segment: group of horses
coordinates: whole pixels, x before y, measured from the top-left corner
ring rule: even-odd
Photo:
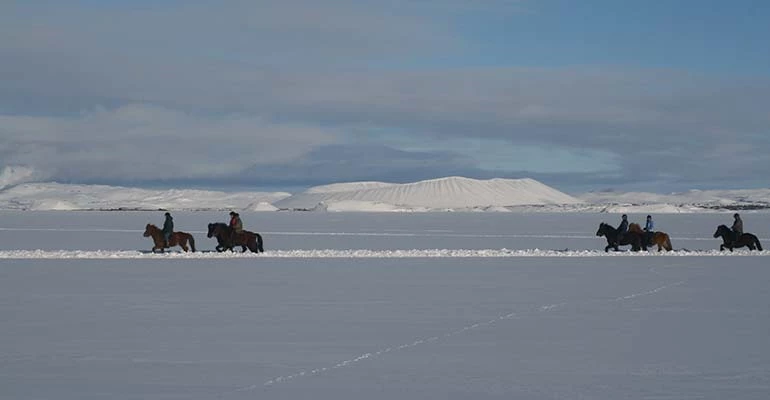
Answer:
[[[228,250],[233,251],[236,247],[240,246],[243,253],[247,250],[258,253],[264,252],[263,239],[259,233],[250,232],[245,230],[237,233],[233,233],[233,229],[227,224],[219,222],[220,223],[209,223],[207,237],[216,239],[218,243],[215,248],[219,253]],[[167,243],[166,243],[162,230],[153,224],[147,224],[143,236],[152,238],[154,245],[151,250],[154,253],[158,251],[163,252],[167,248],[179,246],[186,252],[191,250],[192,252],[196,251],[194,237],[190,234],[182,231],[172,233]]]
[[[672,251],[673,249],[668,233],[658,231],[650,233],[644,231],[638,223],[630,223],[627,232],[621,234],[614,226],[601,222],[595,236],[603,236],[607,239],[606,253],[611,248],[618,252],[620,246],[630,245],[632,251],[648,250],[648,247],[657,246],[658,251]],[[218,243],[215,248],[219,253],[228,250],[232,251],[240,245],[242,253],[248,250],[259,253],[264,252],[263,239],[259,233],[244,231],[234,234],[232,229],[228,224],[220,223],[209,223],[207,237],[216,239]],[[184,232],[173,232],[166,244],[162,230],[153,224],[147,224],[143,236],[152,238],[154,245],[151,252],[163,252],[167,248],[179,246],[185,251],[196,251],[194,238],[191,234]],[[725,225],[719,225],[713,237],[717,238],[721,237],[723,242],[720,246],[720,252],[727,248],[731,251],[736,248],[747,247],[751,250],[763,250],[757,236],[750,233],[745,233],[738,235]]]
[[[653,247],[657,245],[658,251],[666,250],[667,252],[673,250],[669,235],[663,232],[653,232],[649,234],[643,230],[639,224],[635,223],[630,223],[627,233],[621,233],[611,225],[601,222],[595,236],[603,236],[607,239],[606,253],[612,247],[615,251],[619,251],[619,246],[624,246],[631,245],[631,251],[648,250],[648,247]],[[751,250],[763,250],[760,242],[756,236],[750,233],[743,233],[739,235],[725,225],[719,225],[713,236],[715,238],[722,238],[723,242],[720,246],[720,252],[728,248],[731,252],[736,248],[747,247]]]

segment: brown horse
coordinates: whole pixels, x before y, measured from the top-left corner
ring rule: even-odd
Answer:
[[[234,235],[228,224],[221,223],[208,223],[208,238],[216,237],[218,244],[215,249],[219,252],[229,250],[234,251],[234,246],[241,246],[243,253],[247,248],[253,252],[264,253],[263,240],[261,234],[248,231],[243,231]]]
[[[724,243],[720,245],[720,251],[722,251],[726,248],[732,252],[734,248],[747,247],[751,250],[755,250],[764,251],[759,240],[756,236],[750,233],[743,233],[738,235],[725,225],[719,225],[713,236],[715,238],[722,237]]]
[[[154,244],[152,250],[153,254],[157,250],[163,253],[165,248],[168,248],[179,245],[186,253],[188,250],[188,241],[192,252],[196,252],[194,239],[191,234],[184,232],[173,232],[169,239],[169,243],[166,244],[162,230],[152,224],[147,224],[143,236],[146,237],[152,237]]]
[[[642,229],[640,225],[636,223],[631,223],[629,226],[629,232],[635,232],[641,235],[642,239],[647,241],[647,246],[650,247],[657,245],[658,251],[662,251],[664,249],[667,251],[671,251],[673,250],[669,235],[663,232],[658,231],[654,232],[650,235]]]

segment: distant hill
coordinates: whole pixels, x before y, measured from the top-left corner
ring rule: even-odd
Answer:
[[[657,214],[747,211],[770,212],[770,189],[730,190],[692,190],[680,193],[662,194],[639,192],[594,192],[571,196],[532,179],[499,179],[479,180],[461,177],[449,177],[402,184],[369,181],[361,182],[337,183],[314,187],[295,195],[285,192],[231,192],[185,189],[156,190],[114,186],[49,183],[23,183],[27,179],[35,179],[36,173],[18,166],[0,172],[0,183],[6,186],[0,189],[0,210],[222,210],[265,211],[288,210],[389,212],[442,211],[533,212],[551,212]]]
[[[278,201],[273,205],[281,209],[329,209],[354,211],[381,210],[401,210],[452,209],[456,210],[527,205],[577,204],[581,201],[575,198],[532,179],[501,179],[479,180],[461,177],[448,177],[403,184],[393,184],[378,182],[360,182],[344,183],[311,188],[306,191]]]
[[[226,192],[186,189],[157,190],[98,185],[81,185],[50,183],[25,183],[0,191],[0,209],[39,210],[218,210],[234,209],[259,211],[276,209],[269,204],[291,195],[285,192]]]

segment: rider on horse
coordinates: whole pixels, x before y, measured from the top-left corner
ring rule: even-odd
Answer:
[[[646,223],[644,228],[645,236],[645,242],[650,243],[654,234],[654,223],[652,219],[651,215],[647,215],[646,219]]]
[[[230,221],[229,226],[232,230],[230,241],[233,245],[235,243],[235,239],[237,235],[243,232],[243,226],[242,222],[238,213],[231,211],[230,214],[231,218]]]
[[[173,219],[170,213],[166,211],[165,215],[165,219],[162,230],[165,243],[165,247],[169,247],[169,240],[173,232],[174,222],[173,224]]]
[[[619,243],[620,242],[625,234],[628,232],[629,223],[628,222],[626,213],[622,215],[622,220],[620,224],[617,229],[618,237],[617,239]]]
[[[734,222],[731,228],[734,233],[736,234],[736,238],[740,237],[743,233],[743,223],[741,218],[739,214],[735,212],[734,217]]]

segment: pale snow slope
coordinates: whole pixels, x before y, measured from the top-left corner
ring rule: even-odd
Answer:
[[[52,183],[26,183],[0,191],[0,209],[39,210],[110,210],[119,209],[142,210],[219,210],[230,209],[255,211],[276,210],[270,204],[291,194],[283,192],[235,192],[231,193],[188,189],[153,190],[99,185],[79,185]]]
[[[391,183],[372,181],[363,181],[359,182],[337,183],[332,184],[317,186],[307,189],[304,193],[323,193],[346,192],[350,191],[371,189],[392,186],[398,184]]]
[[[297,194],[273,204],[277,207],[287,209],[312,209],[320,206],[325,207],[346,202],[355,202],[353,211],[360,211],[362,207],[367,208],[373,206],[390,205],[400,209],[469,209],[483,207],[558,204],[576,204],[579,200],[532,179],[501,179],[479,180],[461,177],[449,177],[404,184],[376,184],[372,188],[355,183],[334,185],[332,190],[313,188],[303,193]]]
[[[711,209],[770,208],[770,189],[748,189],[744,190],[692,190],[685,192],[665,194],[661,194],[642,192],[628,192],[624,193],[610,192],[592,192],[576,196],[586,203],[593,204],[604,204],[613,209],[642,208],[653,210],[660,209],[664,212],[690,212],[705,209]]]

